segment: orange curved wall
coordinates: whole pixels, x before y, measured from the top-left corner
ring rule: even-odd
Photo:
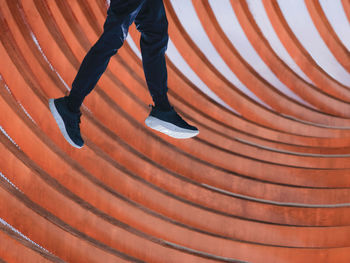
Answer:
[[[93,93],[85,99],[81,127],[86,146],[80,150],[72,148],[62,137],[49,111],[48,99],[66,95],[83,57],[101,33],[108,4],[103,0],[0,0],[0,252],[0,262],[174,262],[329,263],[350,263],[350,125],[350,64],[349,60],[350,4],[349,0],[277,0],[164,0],[169,22],[170,40],[167,59],[170,101],[181,114],[200,129],[199,137],[187,140],[175,140],[147,129],[144,124],[151,101],[144,79],[138,44],[139,35],[133,25],[124,46],[112,60]]]

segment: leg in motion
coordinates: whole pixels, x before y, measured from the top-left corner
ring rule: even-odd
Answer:
[[[143,66],[146,80],[148,87],[155,105],[152,109],[150,114],[145,121],[146,125],[151,128],[175,138],[189,138],[197,135],[199,132],[197,128],[190,125],[179,116],[170,104],[168,100],[167,93],[168,89],[167,84],[167,72],[165,54],[168,42],[168,22],[166,16],[164,5],[162,0],[146,0],[140,11],[136,17],[135,22],[137,28],[141,33],[141,38],[140,42]]]
[[[122,45],[127,35],[129,27],[144,4],[145,0],[112,0],[107,13],[107,17],[104,26],[104,31],[98,40],[86,55],[72,84],[72,89],[69,96],[57,99],[50,99],[49,102],[50,109],[65,139],[73,146],[77,148],[82,148],[84,142],[81,136],[79,127],[81,114],[80,109],[82,103],[85,97],[91,92],[106,69],[111,57],[115,54]]]
[[[116,54],[119,48],[123,45],[128,33],[129,27],[140,10],[145,0],[112,0],[107,13],[107,17],[104,26],[104,32],[95,44],[86,55],[72,84],[72,89],[68,98],[70,108],[75,111],[80,107],[84,99],[92,90],[106,69],[111,57]]]

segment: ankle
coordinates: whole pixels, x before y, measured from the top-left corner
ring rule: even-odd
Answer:
[[[80,109],[81,103],[76,99],[71,96],[66,96],[65,99],[69,112],[70,110],[73,113],[80,113]]]
[[[169,101],[167,95],[166,95],[162,97],[154,98],[155,107],[161,110],[162,111],[170,111],[172,107],[171,106]]]

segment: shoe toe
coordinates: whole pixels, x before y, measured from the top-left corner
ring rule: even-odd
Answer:
[[[84,141],[80,135],[76,134],[73,136],[71,136],[73,142],[77,145],[81,147],[84,145]]]
[[[199,131],[197,130],[199,129],[194,126],[188,125],[188,129],[192,131]]]

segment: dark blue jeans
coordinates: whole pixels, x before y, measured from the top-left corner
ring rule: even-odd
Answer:
[[[95,44],[86,55],[72,84],[72,89],[68,98],[70,106],[75,111],[79,109],[85,97],[92,91],[99,79],[106,69],[110,59],[118,50],[123,44],[127,36],[129,27],[134,21],[137,28],[141,33],[141,38],[140,42],[143,66],[147,84],[153,100],[156,105],[165,100],[167,101],[167,72],[165,58],[165,52],[167,48],[168,40],[168,24],[164,7],[162,0],[112,0],[107,13],[107,17],[104,26],[104,32]]]

